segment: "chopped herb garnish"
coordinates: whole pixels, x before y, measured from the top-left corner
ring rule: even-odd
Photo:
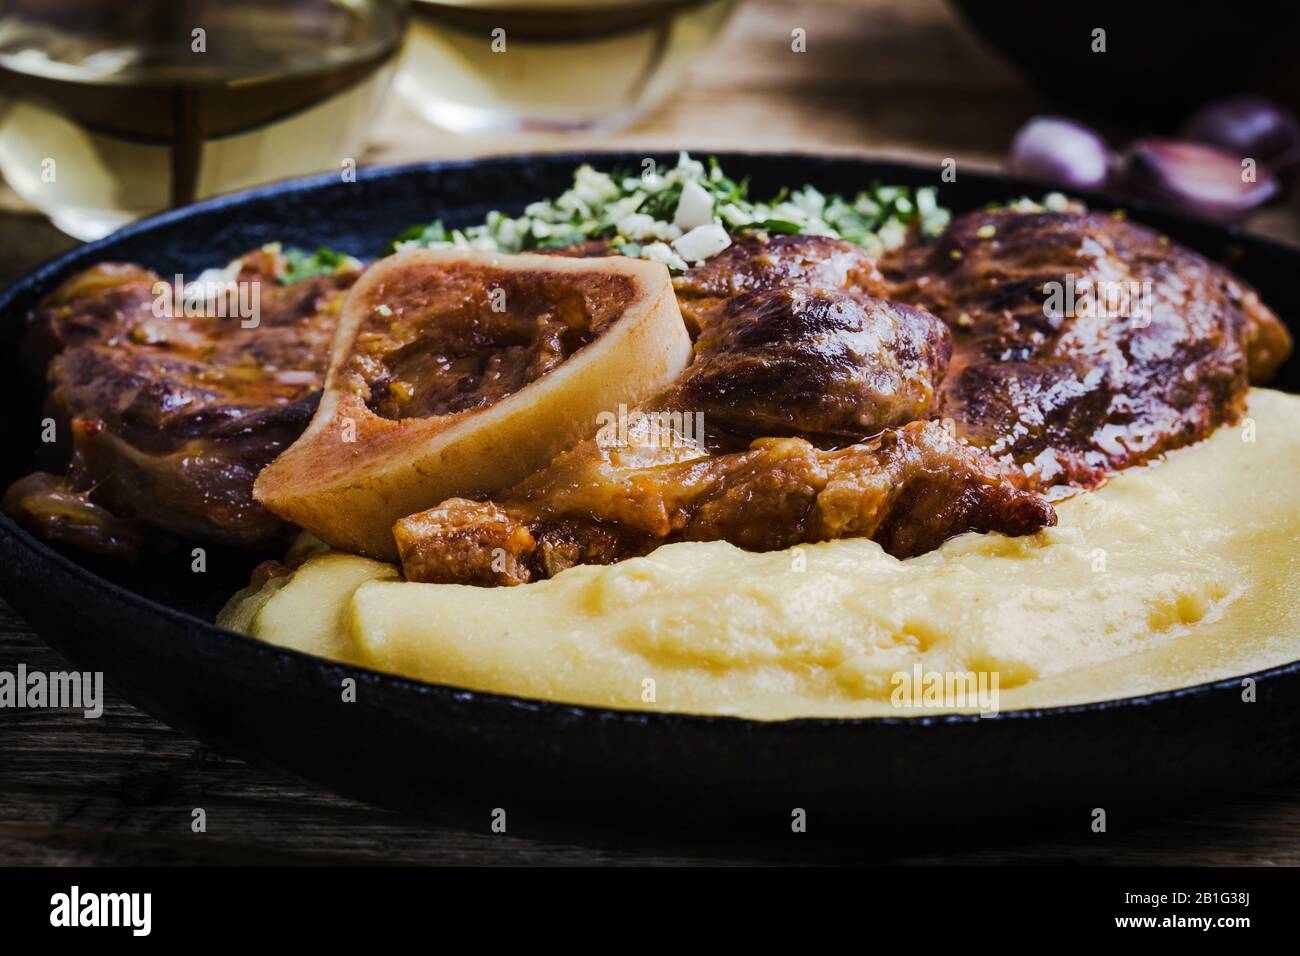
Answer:
[[[279,280],[282,284],[289,285],[314,277],[331,275],[349,268],[356,268],[359,264],[355,258],[328,248],[322,247],[312,253],[296,248],[284,249],[284,254],[288,268]]]
[[[602,173],[585,164],[575,171],[573,186],[555,199],[533,202],[518,218],[491,211],[482,225],[450,230],[440,222],[408,228],[393,240],[392,248],[451,248],[509,252],[558,247],[601,238],[621,253],[662,262],[675,272],[688,268],[691,254],[708,254],[729,236],[747,232],[824,235],[849,240],[877,254],[901,244],[913,227],[925,235],[935,235],[948,224],[950,213],[938,204],[934,187],[910,188],[875,184],[851,197],[824,194],[811,186],[781,191],[767,203],[749,199],[749,179],[736,181],[726,176],[714,157],[705,164],[682,152],[675,167],[661,173],[653,170],[641,175],[623,172]],[[693,229],[710,229],[707,241],[699,234],[692,240],[682,241]]]
[[[748,223],[743,228],[748,231],[759,231],[782,234],[799,234],[801,230],[800,224],[789,220],[770,219],[766,220]]]
[[[391,246],[395,248],[400,244],[414,243],[420,246],[427,246],[433,243],[447,241],[449,235],[439,220],[427,225],[410,227],[404,230],[392,241]]]

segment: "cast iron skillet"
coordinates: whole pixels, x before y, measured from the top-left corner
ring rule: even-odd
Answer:
[[[1045,818],[1083,833],[1094,808],[1156,812],[1186,798],[1256,787],[1297,769],[1300,748],[1300,662],[1257,674],[1257,703],[1243,703],[1240,678],[1164,694],[1081,706],[1005,713],[998,718],[807,719],[768,723],[731,718],[630,712],[532,701],[403,679],[272,647],[213,626],[215,611],[245,580],[256,556],[209,549],[207,573],[192,574],[188,548],[134,571],[88,564],[80,555],[52,550],[4,518],[0,520],[0,592],[76,668],[102,670],[116,691],[151,714],[221,749],[268,763],[367,801],[487,828],[493,808],[508,808],[510,832],[618,817],[625,832],[703,821],[715,835],[751,824],[788,836],[794,807],[807,811],[810,832],[877,839],[972,825],[999,828]],[[565,189],[577,162],[640,170],[641,154],[568,154],[377,169],[348,184],[333,176],[289,182],[163,214],[65,255],[11,286],[0,299],[0,359],[3,363],[5,483],[23,471],[38,434],[38,402],[20,389],[15,345],[28,309],[63,277],[105,259],[141,262],[165,275],[202,270],[271,240],[374,257],[401,228],[440,217],[452,225],[480,221],[490,208],[512,210]],[[852,192],[871,182],[941,186],[940,200],[957,212],[1044,188],[962,170],[954,183],[940,184],[937,168],[847,159],[740,154],[719,156],[729,174],[751,176],[754,196],[808,181],[827,191]],[[1300,251],[1140,208],[1133,215],[1235,269],[1286,319],[1300,316]],[[346,677],[358,684],[354,704],[340,700]],[[1297,389],[1294,361],[1279,386]]]

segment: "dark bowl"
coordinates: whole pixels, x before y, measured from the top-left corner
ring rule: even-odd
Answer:
[[[895,838],[965,826],[1002,829],[1044,819],[1077,828],[1088,825],[1092,808],[1153,812],[1190,798],[1253,788],[1296,771],[1300,746],[1300,662],[1256,675],[1258,701],[1245,706],[1237,678],[1178,691],[1081,706],[1010,712],[990,720],[964,716],[761,722],[735,718],[634,712],[526,700],[403,679],[270,646],[212,625],[215,610],[244,582],[257,555],[209,550],[207,574],[190,574],[188,557],[160,558],[134,570],[96,565],[43,544],[4,518],[0,520],[0,593],[78,668],[104,671],[112,688],[147,712],[221,749],[276,766],[366,801],[486,828],[492,807],[512,808],[511,833],[534,825],[588,827],[611,816],[642,830],[714,821],[713,836],[754,824],[788,834],[792,808],[803,807],[812,820],[836,819],[835,840]],[[564,189],[577,162],[639,169],[639,154],[516,157],[371,170],[350,184],[333,177],[296,181],[212,201],[147,220],[57,259],[10,287],[0,299],[0,328],[5,446],[23,451],[6,457],[5,482],[22,472],[38,431],[38,399],[20,389],[16,347],[27,311],[59,280],[104,258],[141,262],[165,274],[203,269],[272,239],[307,247],[323,244],[373,257],[401,227],[439,217],[455,225],[480,220],[490,208],[514,209]],[[751,176],[756,196],[808,181],[826,190],[851,192],[873,181],[940,186],[941,201],[958,211],[1042,190],[1004,177],[963,173],[958,183],[940,184],[937,169],[895,163],[782,155],[720,155],[730,173]],[[1133,215],[1238,270],[1285,317],[1300,316],[1300,251],[1129,204]],[[344,679],[357,681],[356,703],[341,702]],[[1281,387],[1297,389],[1294,362]]]
[[[1294,53],[1300,41],[1300,5],[1292,3],[1243,3],[1230,0],[1142,0],[1095,0],[1089,3],[1045,3],[1040,0],[951,0],[973,27],[1042,89],[1091,115],[1135,128],[1172,130],[1193,108],[1214,97],[1233,92],[1255,92],[1300,110],[1300,59]],[[1092,52],[1093,30],[1105,29],[1106,52]]]

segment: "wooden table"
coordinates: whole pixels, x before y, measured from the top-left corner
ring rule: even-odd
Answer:
[[[665,108],[631,129],[614,134],[454,136],[425,126],[394,98],[378,120],[370,162],[394,162],[528,150],[600,148],[780,149],[903,156],[937,163],[949,155],[972,167],[995,167],[1012,133],[1027,116],[1053,108],[967,32],[939,0],[750,0],[733,20],[721,43],[699,64],[687,86]],[[66,711],[0,711],[0,864],[59,864],[222,862],[509,863],[714,862],[781,859],[780,849],[664,846],[651,853],[550,843],[541,839],[454,830],[369,808],[315,787],[220,756],[111,697],[103,718],[92,722]],[[1136,828],[1113,827],[1104,838],[1087,832],[1046,834],[1035,840],[917,848],[876,858],[885,863],[1003,863],[1300,864],[1300,786],[1292,785]],[[10,195],[0,197],[0,282],[73,245]],[[12,611],[0,603],[0,669],[58,670],[66,666]],[[1295,206],[1270,209],[1251,225],[1260,232],[1293,241],[1300,237]],[[807,30],[808,53],[792,56],[788,39],[795,26]],[[207,812],[207,834],[190,832],[191,810],[201,805]],[[1142,131],[1106,130],[1117,137]]]

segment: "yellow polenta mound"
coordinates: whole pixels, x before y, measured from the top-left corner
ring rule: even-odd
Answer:
[[[899,709],[902,674],[997,674],[1000,709],[1076,703],[1181,687],[1300,659],[1300,397],[1255,389],[1247,420],[1154,465],[1122,473],[1100,490],[1059,503],[1059,526],[1028,538],[967,534],[920,558],[898,561],[867,540],[842,540],[761,555],[721,543],[680,543],[611,567],[577,567],[545,582],[495,589],[402,582],[392,567],[341,553],[324,555],[256,593],[240,592],[223,611],[220,622],[267,641],[422,679],[524,696],[627,708],[734,714],[767,719],[817,715],[920,715],[934,710]]]

